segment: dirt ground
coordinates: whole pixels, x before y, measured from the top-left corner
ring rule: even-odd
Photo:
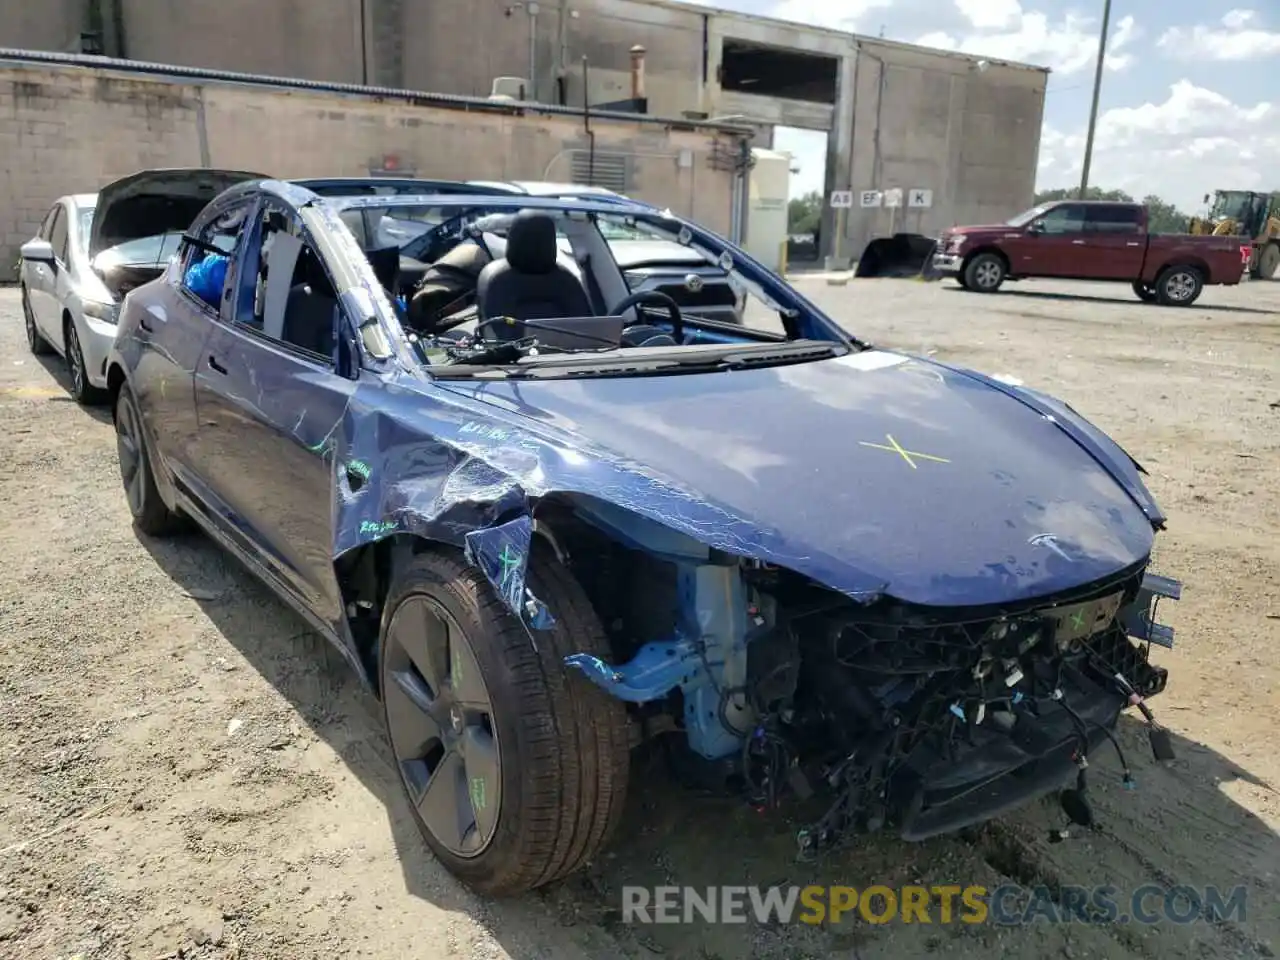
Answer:
[[[1172,676],[1154,710],[1173,731],[1178,760],[1157,767],[1140,726],[1126,720],[1119,734],[1139,781],[1136,794],[1121,790],[1111,752],[1100,754],[1093,786],[1100,829],[1051,846],[1046,833],[1062,819],[1047,802],[969,834],[914,845],[879,836],[814,866],[795,863],[794,824],[729,802],[691,797],[654,766],[633,774],[632,812],[608,853],[581,876],[516,902],[485,902],[460,887],[435,863],[412,826],[389,759],[375,705],[340,659],[217,549],[197,536],[166,544],[141,541],[129,525],[108,413],[81,409],[68,399],[62,363],[37,361],[25,348],[17,290],[0,291],[0,518],[0,957],[7,958],[436,958],[857,958],[980,957],[1211,958],[1272,957],[1280,947],[1280,635],[1280,282],[1212,290],[1191,310],[1142,306],[1119,286],[1021,284],[993,297],[968,294],[948,284],[861,280],[837,287],[818,277],[800,285],[845,325],[872,341],[1016,377],[1060,395],[1122,442],[1151,472],[1150,485],[1171,518],[1155,566],[1187,584],[1183,600],[1161,608],[1179,635],[1176,649],[1155,654]],[[1246,919],[1222,924],[996,926],[843,923],[834,928],[621,924],[622,884],[983,884],[1059,884],[1247,886]]]

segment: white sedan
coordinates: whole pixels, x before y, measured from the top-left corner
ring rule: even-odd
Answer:
[[[105,396],[107,356],[115,337],[118,308],[127,292],[161,274],[193,218],[213,196],[239,180],[258,178],[255,174],[211,170],[177,169],[143,172],[112,182],[96,194],[68,195],[55,201],[35,236],[21,247],[20,283],[26,333],[31,352],[38,355],[56,353],[64,357],[69,368],[74,399],[83,404],[97,403]]]

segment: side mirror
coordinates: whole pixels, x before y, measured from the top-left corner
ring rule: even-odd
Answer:
[[[1043,220],[1035,220],[1028,226],[1028,233],[1037,235],[1045,232],[1045,224]]]
[[[53,265],[55,261],[54,251],[50,243],[46,240],[37,238],[29,241],[22,245],[20,249],[20,254],[23,260],[33,262],[47,263]]]

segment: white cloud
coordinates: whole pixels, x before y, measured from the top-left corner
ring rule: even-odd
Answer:
[[[975,28],[980,30],[1005,29],[1015,26],[1024,14],[1021,5],[1017,0],[955,0],[956,6]]]
[[[1247,24],[1256,18],[1256,12],[1251,10],[1241,9],[1234,9],[1225,14],[1222,19],[1221,23],[1229,29],[1237,30],[1242,28]]]
[[[1156,42],[1158,47],[1177,59],[1221,61],[1243,61],[1260,59],[1280,54],[1280,31],[1270,31],[1253,25],[1257,19],[1255,11],[1244,9],[1232,9],[1222,17],[1218,26],[1201,24],[1190,27],[1172,27],[1165,31]]]
[[[895,0],[844,0],[838,3],[826,0],[783,0],[767,12],[768,16],[784,20],[837,30],[852,31],[859,29],[859,19],[872,10],[890,8]]]
[[[1100,25],[1099,20],[1068,12],[1060,21],[1053,21],[1044,13],[1023,11],[1019,3],[1010,0],[955,0],[956,5],[975,27],[976,32],[958,37],[940,31],[927,34],[915,40],[919,44],[995,58],[1026,62],[1047,66],[1062,74],[1071,74],[1091,67],[1096,61]],[[1133,16],[1125,16],[1116,23],[1109,36],[1106,63],[1108,69],[1123,70],[1133,62],[1133,54],[1126,52],[1139,35]]]
[[[1274,171],[1280,170],[1280,103],[1237,104],[1221,94],[1183,79],[1172,85],[1164,102],[1106,110],[1099,118],[1090,181],[1100,187],[1122,189],[1139,197],[1152,192],[1190,212],[1198,208],[1203,195],[1219,187],[1272,190],[1278,186]],[[1046,127],[1041,139],[1040,189],[1077,184],[1083,159],[1084,130],[1066,132]]]

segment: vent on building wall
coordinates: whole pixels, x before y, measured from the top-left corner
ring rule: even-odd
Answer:
[[[629,189],[629,178],[631,157],[625,154],[596,151],[592,162],[590,151],[585,150],[575,150],[571,157],[573,182],[585,185],[598,186],[619,193],[627,193]]]

